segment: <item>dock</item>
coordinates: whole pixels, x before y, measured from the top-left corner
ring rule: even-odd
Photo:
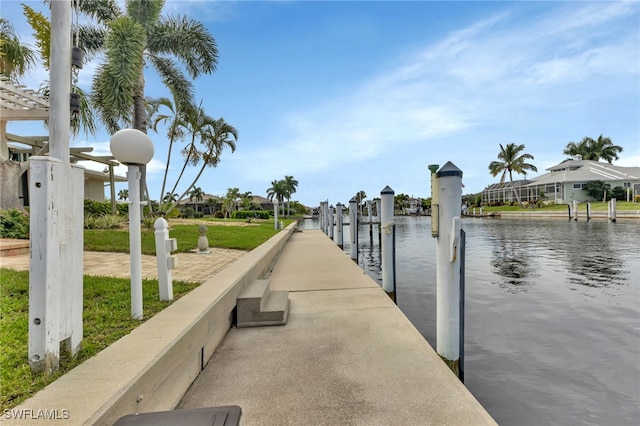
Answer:
[[[67,373],[5,415],[1,424],[45,424],[55,419],[61,425],[112,425],[126,414],[231,406],[238,406],[242,411],[239,425],[496,425],[495,421],[443,362],[419,332],[374,280],[369,277],[327,236],[317,229],[295,232],[292,224],[262,245],[214,273],[198,287],[95,356]],[[287,324],[238,328],[234,319],[238,299],[251,284],[267,278],[273,292],[289,292]],[[203,256],[197,262],[207,262]]]
[[[320,230],[307,230],[293,234],[278,259],[270,278],[272,289],[290,291],[290,311],[286,326],[243,328],[232,328],[179,404],[180,409],[199,408],[212,406],[239,405],[243,411],[241,425],[418,425],[437,424],[482,425],[495,424],[490,416],[442,361],[418,331],[374,280],[369,277]]]

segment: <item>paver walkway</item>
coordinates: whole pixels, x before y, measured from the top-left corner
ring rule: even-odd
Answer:
[[[211,248],[209,254],[187,253],[172,254],[177,258],[178,266],[172,272],[173,281],[203,282],[208,278],[247,253],[246,251],[229,249]],[[85,251],[83,261],[84,273],[88,275],[120,277],[124,278],[130,276],[130,258],[128,253],[94,252]],[[18,270],[29,270],[30,254],[22,254],[14,256],[0,257],[0,267]],[[155,256],[142,255],[142,274],[144,279],[157,279],[157,265]]]

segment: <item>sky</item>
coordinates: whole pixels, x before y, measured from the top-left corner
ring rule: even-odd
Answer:
[[[500,144],[524,144],[539,172],[527,175],[533,178],[566,158],[562,153],[567,143],[602,134],[624,149],[615,165],[640,167],[640,2],[443,1],[168,1],[164,9],[164,15],[186,15],[203,23],[216,40],[220,57],[216,72],[194,80],[195,99],[211,117],[223,119],[238,130],[237,150],[224,150],[217,168],[207,168],[196,185],[209,195],[224,195],[230,187],[264,197],[272,182],[291,175],[300,183],[292,199],[311,207],[322,201],[346,204],[360,190],[372,200],[386,186],[413,197],[430,197],[430,164],[454,163],[463,173],[463,194],[477,193],[500,179],[489,174],[488,164],[497,159]],[[166,132],[148,132],[156,149],[147,176],[151,198],[159,200],[168,147]],[[11,21],[22,42],[33,44],[31,31],[22,14],[21,2],[50,15],[43,2],[3,0],[0,6],[1,15]],[[93,155],[108,155],[110,135],[101,129],[95,136],[82,134],[70,145],[94,147]],[[25,135],[47,134],[39,123],[9,123],[7,132]],[[150,68],[145,73],[147,97],[169,96]],[[36,89],[49,75],[39,68],[21,80],[28,87]],[[78,84],[88,91],[97,61],[82,68]],[[183,163],[175,150],[169,169],[169,183],[173,183]],[[176,190],[181,194],[200,168],[194,167]],[[101,171],[105,166],[83,162],[83,166]],[[115,171],[125,177],[124,165]],[[126,182],[117,184],[117,190],[126,188]]]

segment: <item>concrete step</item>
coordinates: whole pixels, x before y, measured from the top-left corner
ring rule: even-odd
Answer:
[[[241,328],[246,327],[276,325],[283,325],[287,322],[289,307],[288,291],[270,291],[269,283],[269,279],[260,279],[253,282],[242,291],[237,300],[237,327]]]

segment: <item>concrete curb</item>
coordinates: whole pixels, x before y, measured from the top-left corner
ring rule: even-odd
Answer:
[[[127,414],[174,409],[230,328],[237,297],[246,285],[269,272],[297,224],[293,223],[266,242],[210,278],[201,285],[95,356],[72,370],[3,416],[2,424],[41,424],[55,420],[65,420],[65,424],[82,425],[111,425],[119,418]],[[24,418],[15,418],[20,413]]]

